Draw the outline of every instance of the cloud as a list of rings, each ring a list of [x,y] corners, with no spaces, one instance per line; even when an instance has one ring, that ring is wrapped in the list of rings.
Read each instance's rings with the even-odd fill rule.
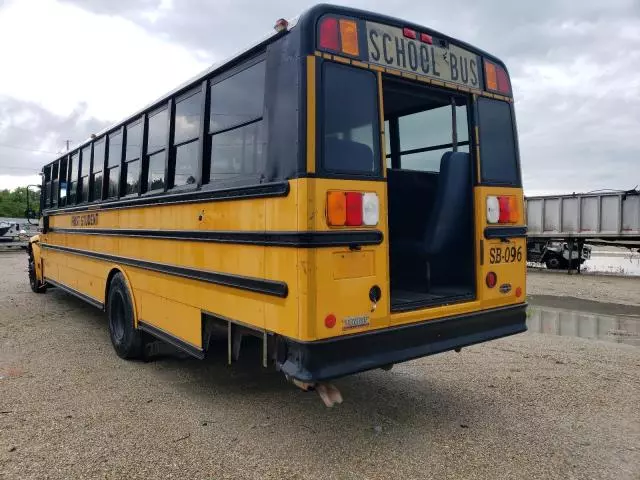
[[[562,192],[606,188],[629,188],[639,183],[637,163],[640,159],[640,148],[635,140],[640,120],[640,4],[637,0],[540,0],[536,2],[509,2],[504,0],[437,2],[351,0],[342,3],[410,20],[433,28],[489,51],[505,61],[511,73],[518,121],[523,174],[527,190]],[[128,33],[144,31],[147,36],[181,52],[188,50],[197,61],[216,62],[258,39],[271,30],[276,18],[290,18],[316,2],[308,0],[251,0],[63,0],[64,5],[89,12],[94,18],[87,18],[86,40],[99,41],[89,33],[93,25],[103,25],[96,30],[95,36],[105,36],[110,24]],[[67,106],[85,100],[91,112],[101,101],[92,99],[83,88],[84,98],[65,99]],[[104,94],[111,104],[135,110],[114,94]],[[133,78],[151,78],[159,74],[139,70]],[[130,91],[137,83],[119,85],[118,91]],[[182,63],[173,68],[174,73],[190,70]],[[166,87],[159,77],[149,85]],[[157,52],[160,47],[149,44],[149,52]],[[133,44],[119,43],[119,52]],[[179,83],[172,78],[167,90]],[[97,67],[87,65],[85,71],[95,71]],[[118,65],[118,57],[114,56],[111,65]],[[134,33],[140,41],[147,37]],[[155,62],[149,62],[145,67],[152,68]],[[42,95],[53,94],[45,88]],[[111,22],[102,24],[96,18]]]
[[[12,98],[0,96],[0,175],[19,177],[37,174],[41,170],[43,165],[55,159],[58,154],[64,151],[65,143],[69,139],[72,145],[85,139],[108,126],[110,122],[87,115],[87,105],[83,103],[76,105],[70,114],[62,115],[54,113],[37,104]],[[8,185],[9,179],[5,179],[3,183]]]

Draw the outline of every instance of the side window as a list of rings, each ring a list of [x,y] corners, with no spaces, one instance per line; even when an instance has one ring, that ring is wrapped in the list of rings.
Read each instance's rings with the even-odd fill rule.
[[[64,158],[60,160],[59,185],[59,206],[63,206],[67,205],[68,185],[67,179],[68,177],[67,162],[68,164],[68,157],[64,157]]]
[[[104,138],[94,143],[93,165],[91,178],[92,192],[90,198],[92,200],[102,200],[103,172],[105,157],[105,140]]]
[[[69,193],[68,204],[72,205],[76,203],[78,198],[78,188],[79,156],[79,152],[77,151],[71,155],[70,159],[69,172],[70,172],[69,179]]]
[[[398,121],[400,152],[400,167],[404,169],[432,172],[439,172],[441,160],[444,153],[454,150],[464,152],[469,152],[467,109],[466,105],[456,106],[455,110],[456,126],[454,143],[453,108],[449,99],[442,99],[443,104],[415,113],[399,117]]]
[[[122,152],[122,135],[120,131],[108,135],[108,139],[109,143],[108,148],[108,153],[107,166],[105,172],[107,188],[107,198],[117,198],[119,194],[120,167]]]
[[[175,160],[173,181],[171,187],[195,184],[198,171],[199,137],[202,106],[203,99],[201,88],[197,90],[187,93],[186,97],[176,100],[175,110],[174,125],[173,153]]]
[[[88,182],[90,169],[91,165],[91,146],[87,146],[81,150],[80,174],[79,185],[79,193],[81,202],[87,202],[89,197],[89,186]]]
[[[51,207],[51,166],[44,167],[44,204],[45,208]]]
[[[519,186],[521,182],[516,151],[516,142],[514,134],[514,123],[510,104],[502,101],[484,98],[479,98],[477,102],[479,124],[481,171],[482,182],[497,184]]]
[[[338,172],[359,175],[377,175],[380,170],[380,155],[378,97],[376,76],[371,72],[325,61],[322,69],[324,121],[322,125],[322,167],[329,172]]]
[[[52,207],[58,207],[58,199],[59,193],[58,189],[59,185],[59,162],[55,162],[52,166],[52,183],[51,181],[52,189]]]
[[[240,177],[257,178],[264,169],[264,161],[265,147],[263,121],[265,72],[265,62],[261,61],[223,80],[211,85],[210,126],[209,133],[211,148],[209,181],[213,182]]]
[[[168,111],[165,107],[164,109],[150,114],[148,118],[148,129],[146,149],[146,161],[148,166],[147,181],[147,191],[163,190],[165,186],[165,170],[166,148],[168,137]]]
[[[137,123],[131,124],[126,127],[126,144],[124,168],[122,177],[126,183],[124,186],[124,195],[134,195],[139,193],[140,165],[140,157],[142,142],[142,122],[140,119]]]

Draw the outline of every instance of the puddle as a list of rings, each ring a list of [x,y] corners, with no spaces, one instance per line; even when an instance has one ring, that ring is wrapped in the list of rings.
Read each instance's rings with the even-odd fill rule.
[[[583,271],[609,273],[633,276],[640,276],[640,253],[629,251],[631,250],[621,250],[619,251],[593,251],[591,258],[584,263],[582,267]]]
[[[528,310],[527,321],[529,332],[573,337],[627,344],[640,347],[640,317],[634,316],[598,314],[557,308],[538,306],[530,306]]]

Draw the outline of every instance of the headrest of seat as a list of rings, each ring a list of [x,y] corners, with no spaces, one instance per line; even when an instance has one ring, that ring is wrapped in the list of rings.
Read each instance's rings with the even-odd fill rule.
[[[369,146],[358,142],[330,137],[325,139],[324,148],[324,165],[327,170],[342,170],[364,172],[374,172],[374,165],[373,152]]]

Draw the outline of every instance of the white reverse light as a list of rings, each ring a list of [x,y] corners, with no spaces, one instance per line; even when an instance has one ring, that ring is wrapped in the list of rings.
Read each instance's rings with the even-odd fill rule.
[[[487,208],[486,212],[487,222],[493,224],[498,223],[500,218],[500,207],[498,198],[495,196],[487,196],[486,203],[486,208]]]
[[[378,197],[376,193],[364,193],[362,199],[362,203],[363,217],[362,215],[363,224],[369,226],[374,226],[378,224],[379,220],[379,201]]]

